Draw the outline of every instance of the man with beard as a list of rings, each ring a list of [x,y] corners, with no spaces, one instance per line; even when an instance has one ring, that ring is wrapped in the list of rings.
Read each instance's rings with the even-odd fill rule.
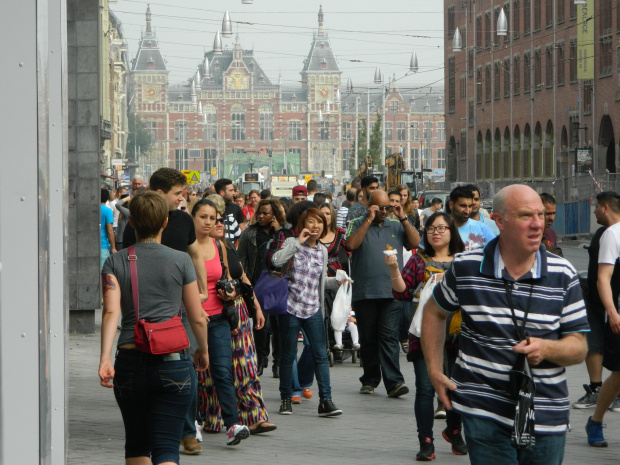
[[[459,186],[450,193],[449,207],[450,213],[458,229],[460,235],[465,246],[465,251],[472,250],[483,247],[496,236],[490,228],[483,223],[474,220],[470,218],[472,212],[474,195],[471,189],[467,186]]]

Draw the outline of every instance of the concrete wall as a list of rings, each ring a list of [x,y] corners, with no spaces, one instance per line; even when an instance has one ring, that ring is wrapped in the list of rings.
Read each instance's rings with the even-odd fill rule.
[[[68,82],[69,124],[68,134],[69,164],[69,218],[67,244],[69,290],[70,332],[94,333],[94,310],[100,308],[100,209],[99,130],[100,126],[99,67],[99,0],[67,0]]]

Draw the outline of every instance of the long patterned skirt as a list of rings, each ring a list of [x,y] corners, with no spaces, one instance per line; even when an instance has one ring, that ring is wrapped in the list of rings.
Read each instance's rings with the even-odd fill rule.
[[[231,335],[232,343],[233,378],[237,396],[237,405],[240,423],[249,426],[259,422],[268,420],[268,414],[263,400],[260,382],[257,376],[257,361],[249,314],[243,298],[237,298],[234,303],[240,318],[238,335]],[[204,372],[198,373],[198,390],[200,415],[203,421],[203,430],[218,431],[225,429],[218,398],[208,369]]]

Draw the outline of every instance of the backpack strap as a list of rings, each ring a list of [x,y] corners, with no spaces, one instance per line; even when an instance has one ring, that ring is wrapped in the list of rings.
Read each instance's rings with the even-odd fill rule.
[[[128,257],[130,268],[131,280],[132,294],[136,321],[139,321],[139,296],[138,281],[137,266],[136,262],[137,260],[137,256],[135,253],[135,246],[131,245],[128,249]]]

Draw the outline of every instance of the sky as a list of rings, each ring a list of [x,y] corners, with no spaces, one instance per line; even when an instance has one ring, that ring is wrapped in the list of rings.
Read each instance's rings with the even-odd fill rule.
[[[238,33],[243,49],[253,49],[255,57],[271,81],[277,84],[280,74],[285,87],[300,85],[300,72],[311,45],[314,31],[318,28],[318,10],[322,3],[325,20],[324,24],[335,56],[342,72],[341,86],[345,87],[350,77],[354,86],[367,87],[372,85],[375,68],[380,68],[385,80],[395,75],[400,89],[413,89],[439,91],[444,88],[443,35],[443,1],[400,0],[254,0],[253,4],[243,5],[240,0],[157,0],[150,2],[139,0],[110,0],[110,8],[119,18],[128,43],[129,59],[135,57],[141,33],[145,28],[145,13],[148,3],[151,8],[153,26],[169,70],[171,83],[180,83],[193,76],[206,51],[211,51],[216,31],[221,28],[224,12],[228,9],[233,25],[233,33]],[[418,55],[419,71],[415,74],[409,73],[410,58],[414,50]],[[225,48],[233,48],[234,36],[223,40]]]

